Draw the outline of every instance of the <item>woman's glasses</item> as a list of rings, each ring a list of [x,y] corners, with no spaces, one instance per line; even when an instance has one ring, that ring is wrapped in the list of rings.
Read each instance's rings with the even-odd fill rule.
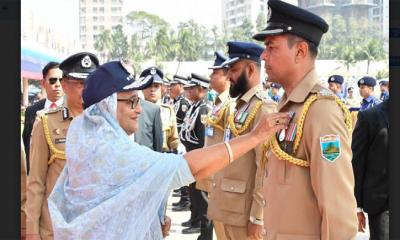
[[[131,109],[135,109],[139,103],[140,102],[140,98],[136,96],[134,96],[128,99],[117,99],[117,101],[121,101],[130,102],[131,106]]]

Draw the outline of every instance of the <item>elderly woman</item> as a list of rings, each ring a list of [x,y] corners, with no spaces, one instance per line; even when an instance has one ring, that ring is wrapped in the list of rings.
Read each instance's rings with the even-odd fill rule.
[[[192,151],[182,155],[155,152],[132,141],[129,136],[137,131],[139,115],[141,111],[140,100],[136,91],[144,88],[151,84],[151,78],[141,78],[136,81],[125,61],[114,61],[102,65],[87,78],[83,92],[84,112],[73,120],[68,131],[66,145],[67,162],[49,198],[49,205],[53,226],[55,239],[162,239],[160,208],[168,190],[174,189],[211,175],[270,137],[278,130],[285,128],[289,118],[287,113],[278,113],[264,116],[257,126],[252,132],[224,143]]]

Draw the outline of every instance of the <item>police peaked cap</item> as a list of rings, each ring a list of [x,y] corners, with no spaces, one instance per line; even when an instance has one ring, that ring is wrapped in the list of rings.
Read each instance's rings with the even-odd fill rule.
[[[227,60],[227,56],[226,58],[221,52],[215,51],[214,56],[215,54],[215,60],[213,66],[209,67],[209,69],[218,69],[225,68],[221,64]]]
[[[70,77],[76,79],[85,80],[89,74],[90,73],[94,71],[98,66],[99,65],[99,61],[97,57],[93,54],[88,52],[79,52],[69,57],[62,62],[61,62],[59,67],[62,71],[64,77]]]
[[[318,47],[323,34],[327,32],[329,28],[329,26],[324,19],[304,9],[279,0],[268,0],[268,8],[267,25],[265,29],[260,32],[253,35],[253,39],[260,41],[264,41],[266,36],[273,35],[277,35],[287,33],[291,33],[301,37],[313,43]]]
[[[330,82],[334,83],[343,84],[344,80],[343,76],[339,75],[333,75],[328,78],[328,83],[332,83]]]
[[[227,44],[228,48],[228,52],[229,58],[221,65],[224,67],[228,65],[232,64],[242,59],[245,59],[254,61],[258,63],[262,63],[260,57],[264,49],[263,47],[255,43],[249,42],[229,41]]]
[[[163,83],[163,79],[164,75],[162,71],[159,69],[155,67],[150,67],[142,71],[142,74],[141,72],[140,77],[146,78],[144,77],[151,77],[152,79],[152,83],[158,83],[162,84]]]
[[[210,83],[210,80],[204,77],[194,73],[191,74],[191,78],[190,82],[193,84],[201,86],[205,88],[208,88]]]
[[[169,83],[174,84],[186,84],[188,80],[188,78],[178,75],[174,75],[172,81]]]
[[[365,76],[361,78],[358,82],[358,87],[360,87],[360,85],[366,85],[372,87],[374,87],[376,85],[376,81],[375,78],[367,76]]]

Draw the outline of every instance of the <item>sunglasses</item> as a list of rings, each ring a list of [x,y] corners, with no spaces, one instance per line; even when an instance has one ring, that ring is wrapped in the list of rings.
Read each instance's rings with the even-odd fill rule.
[[[121,101],[128,102],[131,104],[131,109],[135,109],[139,103],[140,102],[140,98],[136,96],[131,97],[133,98],[127,99],[117,99],[117,101]]]
[[[49,78],[49,80],[48,80],[51,85],[55,84],[58,80],[59,81],[61,82],[62,78],[58,78],[52,77],[54,78]]]

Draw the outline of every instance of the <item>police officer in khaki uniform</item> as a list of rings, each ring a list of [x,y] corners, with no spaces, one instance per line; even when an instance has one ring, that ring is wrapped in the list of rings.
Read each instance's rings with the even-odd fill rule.
[[[265,69],[270,81],[279,83],[283,86],[285,93],[278,105],[279,112],[292,112],[292,120],[286,130],[279,131],[271,141],[271,147],[267,154],[267,168],[263,191],[266,202],[264,214],[264,224],[266,232],[265,239],[272,240],[284,239],[289,240],[309,239],[322,240],[334,240],[355,239],[357,232],[356,202],[354,195],[354,180],[351,162],[352,155],[351,148],[351,129],[352,123],[350,114],[343,102],[328,89],[322,86],[315,70],[315,61],[317,54],[317,48],[323,34],[328,31],[328,24],[321,18],[305,10],[279,0],[268,0],[269,10],[266,28],[252,37],[265,43],[266,48],[261,57],[265,62]]]
[[[162,87],[164,75],[162,71],[155,67],[151,67],[144,70],[140,75],[140,77],[147,78],[152,78],[152,84],[147,88],[143,90],[144,98],[148,101],[158,104],[160,108],[163,137],[163,141],[162,152],[177,152],[177,148],[180,142],[177,128],[176,115],[173,109],[170,105],[162,103]]]
[[[215,58],[214,65],[208,69],[212,69],[212,73],[210,75],[210,85],[211,89],[215,90],[218,94],[215,100],[214,105],[208,116],[208,119],[206,127],[205,142],[205,146],[210,146],[224,141],[224,130],[226,123],[227,114],[233,109],[235,102],[230,97],[229,92],[230,84],[228,76],[228,68],[220,65],[228,59],[220,52],[215,52]],[[212,189],[212,178],[206,178],[206,179],[197,181],[196,186],[197,189],[210,193]],[[223,224],[218,221],[213,221],[216,234],[218,240],[222,240],[226,239]]]
[[[38,113],[32,132],[30,152],[30,173],[28,177],[27,188],[27,229],[26,231],[27,239],[43,239],[41,240],[53,239],[52,225],[47,204],[47,199],[51,192],[57,179],[65,164],[65,146],[67,131],[70,123],[74,117],[80,114],[83,110],[82,96],[83,84],[87,76],[91,72],[98,66],[99,62],[96,56],[87,52],[82,52],[71,56],[65,60],[60,64],[60,68],[63,72],[63,78],[61,83],[66,96],[66,100],[63,106],[53,110],[45,110]]]
[[[261,239],[263,230],[263,210],[265,203],[262,193],[262,186],[265,145],[260,143],[255,149],[249,152],[221,171],[214,175],[208,209],[208,215],[212,220],[222,222],[227,239]],[[233,42],[228,42],[228,47],[229,59],[224,62],[222,66],[229,66],[228,75],[231,84],[229,92],[231,97],[236,98],[236,107],[228,114],[227,121],[224,131],[224,141],[248,133],[258,122],[264,113],[269,113],[276,112],[276,103],[269,97],[261,85],[260,78],[260,69],[261,65],[260,56],[264,49],[257,44],[248,42]]]

